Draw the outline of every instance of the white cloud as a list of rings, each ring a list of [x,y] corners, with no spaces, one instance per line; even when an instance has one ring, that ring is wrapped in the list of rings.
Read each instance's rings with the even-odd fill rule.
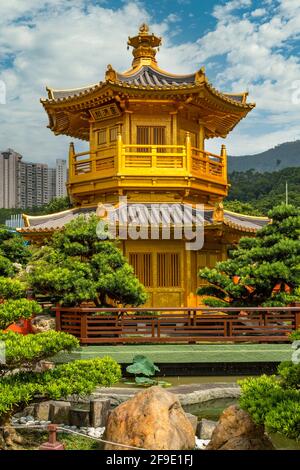
[[[266,13],[266,9],[264,8],[259,8],[251,12],[251,16],[254,17],[260,17],[265,15]]]
[[[245,8],[251,6],[252,0],[230,0],[232,1],[228,1],[223,5],[217,5],[214,7],[213,14],[219,21],[223,21],[231,17],[231,14],[236,10]]]

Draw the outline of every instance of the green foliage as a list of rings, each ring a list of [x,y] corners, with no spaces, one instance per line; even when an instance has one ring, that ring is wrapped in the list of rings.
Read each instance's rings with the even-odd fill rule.
[[[126,371],[131,374],[135,375],[135,385],[146,387],[150,386],[157,385],[164,387],[168,387],[172,385],[165,381],[157,380],[153,378],[156,372],[160,372],[160,370],[150,359],[143,355],[136,355],[133,359],[133,364],[126,367]],[[125,382],[128,384],[132,384],[132,382]]]
[[[300,208],[300,194],[299,190],[300,184],[300,168],[286,168],[279,171],[260,173],[254,170],[250,170],[243,172],[232,172],[229,176],[229,180],[231,185],[228,197],[225,203],[225,208],[233,211],[253,215],[267,215],[269,210],[275,206],[285,202],[286,192],[286,182],[288,183],[289,197],[289,202],[296,207]]]
[[[295,364],[291,361],[287,361],[280,364],[278,368],[278,373],[280,374],[282,386],[286,388],[300,389],[300,364]]]
[[[126,305],[138,306],[146,301],[147,297],[143,286],[135,276],[132,268],[114,242],[107,240],[101,241],[97,235],[97,227],[99,220],[95,215],[88,218],[80,216],[65,226],[63,231],[55,233],[49,245],[36,254],[33,260],[31,272],[29,276],[29,283],[35,292],[49,296],[66,305],[78,305],[84,301],[94,301],[97,306],[109,306],[109,300]]]
[[[18,234],[6,228],[0,228],[0,255],[7,259],[11,263],[18,263],[24,266],[29,261],[31,254],[29,249],[21,235]],[[1,260],[0,262],[0,275],[6,275],[6,273],[1,273]]]
[[[282,389],[275,376],[269,376],[263,375],[257,378],[249,378],[239,381],[239,385],[241,386],[242,393],[239,402],[241,407],[250,413],[255,423],[260,424],[264,424],[266,416],[272,408],[273,408],[285,397]]]
[[[115,361],[108,357],[89,360],[80,360],[57,366],[53,369],[40,373],[28,373],[20,372],[12,375],[8,375],[0,380],[0,422],[4,420],[18,409],[22,408],[38,397],[42,400],[49,399],[57,399],[71,395],[85,395],[91,393],[96,386],[110,386],[120,380],[121,376],[121,370],[119,365]]]
[[[41,214],[48,214],[55,213],[70,209],[71,207],[71,203],[69,198],[67,197],[59,197],[52,199],[49,203],[41,208]]]
[[[248,378],[239,382],[242,392],[240,399],[240,406],[248,412],[256,423],[266,425],[269,430],[278,432],[290,438],[300,438],[300,365],[291,362],[281,363],[278,369],[279,377],[273,376],[269,377],[265,375],[257,378]]]
[[[150,359],[143,355],[136,355],[133,359],[133,364],[128,366],[126,369],[127,372],[135,375],[142,374],[148,377],[154,376],[156,372],[159,372],[160,370]]]
[[[46,359],[55,355],[61,351],[70,351],[79,346],[79,341],[73,336],[66,333],[51,330],[49,331],[37,334],[21,335],[11,331],[5,332],[0,332],[0,341],[5,342],[6,363],[0,366],[0,369],[7,371],[9,369],[25,368],[34,367],[37,362]]]
[[[98,359],[86,361],[76,361],[69,364],[58,365],[52,370],[44,372],[36,372],[35,368],[39,361],[52,357],[61,351],[70,351],[79,346],[78,340],[74,336],[60,332],[50,331],[33,335],[24,336],[10,331],[0,331],[0,341],[5,343],[5,351],[6,359],[5,364],[0,365],[0,425],[8,420],[11,415],[34,400],[57,399],[73,394],[89,394],[97,385],[108,386],[118,381],[121,377],[121,368],[116,362],[109,358]],[[0,330],[4,330],[13,323],[21,319],[29,319],[33,316],[42,312],[40,305],[36,302],[25,299],[26,287],[19,279],[13,279],[16,269],[12,263],[17,262],[24,265],[29,259],[27,248],[20,237],[16,237],[6,230],[0,230],[0,300]],[[97,284],[98,279],[93,278],[93,273],[92,263],[86,263],[86,255],[73,258],[65,255],[64,251],[57,253],[52,245],[51,247],[36,253],[37,276],[46,291],[50,288],[62,295],[70,296],[71,301],[78,299],[78,291],[76,297],[76,290],[81,292],[83,298],[91,294],[98,295]],[[63,249],[64,241],[56,237],[54,245],[61,241]],[[111,270],[119,268],[112,263]],[[88,294],[82,294],[86,289]],[[81,245],[85,244],[84,238]],[[129,288],[127,284],[127,293]]]
[[[239,200],[235,200],[229,199],[224,201],[224,208],[229,211],[235,212],[241,214],[245,214],[255,216],[262,216],[264,215],[261,210],[257,209],[254,205],[253,203],[247,202],[243,202]]]
[[[155,380],[157,379],[146,377],[141,376],[136,376],[135,379],[135,384],[139,386],[145,387],[154,386],[154,385],[163,387],[164,388],[171,387],[169,386],[173,385],[165,381]],[[127,384],[131,384],[131,382],[126,382]]]
[[[16,279],[7,278],[3,277],[0,277],[0,299],[19,299],[25,296],[26,292],[26,289],[24,284],[20,281]]]
[[[295,341],[300,340],[300,329],[293,331],[289,336],[290,341]]]
[[[34,315],[41,313],[42,309],[37,302],[24,299],[18,299],[16,300],[8,300],[1,304],[0,305],[0,330],[8,328],[11,324],[20,320],[21,319],[30,319]]]
[[[100,441],[94,440],[89,437],[85,437],[80,435],[67,433],[58,433],[58,440],[63,444],[66,451],[71,450],[69,451],[94,450],[102,450],[103,445]],[[48,434],[46,435],[41,443],[47,441]]]
[[[229,260],[218,263],[214,269],[205,268],[200,270],[199,276],[210,284],[199,289],[198,294],[208,296],[212,295],[216,298],[233,306],[284,306],[300,300],[300,217],[299,210],[292,206],[280,205],[268,213],[273,222],[260,229],[257,233],[256,238],[242,238],[236,249],[231,251]],[[234,282],[233,276],[239,276],[238,284]],[[275,285],[280,285],[280,291],[274,291]],[[223,306],[227,304],[218,303],[214,306]],[[204,301],[211,305],[211,300]]]
[[[16,270],[13,265],[13,264],[9,259],[2,255],[0,250],[0,276],[9,277],[13,277],[16,271]],[[1,251],[1,247],[0,249]]]
[[[60,198],[55,198],[47,204],[42,206],[30,208],[20,209],[0,209],[0,225],[4,225],[7,219],[8,219],[13,215],[25,213],[31,215],[45,215],[62,211],[69,209],[72,206],[68,197],[58,197]]]
[[[287,436],[290,438],[299,439],[300,435],[300,400],[297,401],[289,399],[286,399],[278,404],[275,408],[270,410],[265,419],[265,424],[269,431],[277,432]]]

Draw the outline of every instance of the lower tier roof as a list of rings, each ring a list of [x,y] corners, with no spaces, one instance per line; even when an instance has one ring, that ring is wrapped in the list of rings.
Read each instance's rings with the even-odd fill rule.
[[[138,204],[140,210],[136,210],[137,204],[128,204],[128,206],[121,206],[110,211],[110,220],[125,220],[124,217],[127,213],[127,221],[128,225],[133,224],[140,226],[148,225],[149,213],[151,213],[151,220],[156,224],[162,224],[170,222],[173,226],[182,224],[182,214],[184,209],[184,222],[193,225],[198,224],[202,217],[202,213],[188,204],[177,204],[173,211],[170,211],[170,220],[164,220],[153,207],[151,204]],[[67,223],[81,215],[87,216],[91,214],[96,214],[98,206],[93,207],[75,208],[53,214],[38,216],[23,215],[25,227],[17,229],[20,233],[50,233],[62,229]],[[267,217],[256,217],[232,212],[224,210],[224,214],[221,220],[217,222],[214,216],[214,209],[204,209],[204,226],[211,226],[223,224],[238,231],[255,233],[258,230],[270,222]]]

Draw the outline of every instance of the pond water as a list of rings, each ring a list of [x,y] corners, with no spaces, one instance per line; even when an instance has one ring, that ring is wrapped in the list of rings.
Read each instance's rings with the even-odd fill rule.
[[[199,419],[199,420],[203,418],[212,420],[217,421],[224,409],[229,406],[237,403],[237,399],[227,398],[221,399],[211,400],[204,403],[189,405],[183,407],[186,412],[196,415]],[[278,433],[269,433],[269,437],[270,437],[276,449],[281,450],[300,450],[300,441],[293,440],[286,437]]]
[[[180,376],[176,377],[170,376],[155,377],[156,380],[161,380],[165,381],[169,383],[173,386],[195,384],[220,383],[236,383],[238,380],[247,378],[244,376],[233,376],[227,375],[229,376]],[[134,380],[130,377],[124,379],[114,386],[119,387],[130,387],[129,381],[133,381]],[[131,387],[136,387],[133,383]]]
[[[202,403],[187,405],[183,406],[185,411],[192,414],[196,416],[201,420],[203,418],[215,421],[217,421],[224,409],[231,405],[236,404],[237,400],[234,398],[221,398],[219,399],[212,400]]]

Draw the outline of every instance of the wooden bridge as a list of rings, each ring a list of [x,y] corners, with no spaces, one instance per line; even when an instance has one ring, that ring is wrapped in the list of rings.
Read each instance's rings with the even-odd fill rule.
[[[209,342],[289,342],[288,335],[293,331],[300,328],[300,307],[264,308],[174,308],[153,308],[150,313],[147,308],[87,308],[83,307],[71,308],[57,306],[52,309],[56,311],[56,322],[57,330],[70,333],[77,337],[81,344],[87,344],[140,343],[186,343]]]

